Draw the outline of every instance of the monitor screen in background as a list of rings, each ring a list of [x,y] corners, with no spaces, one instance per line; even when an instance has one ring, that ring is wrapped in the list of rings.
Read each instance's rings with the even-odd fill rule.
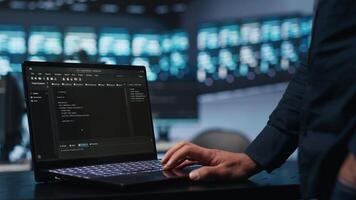
[[[287,39],[297,38],[301,37],[300,23],[300,19],[298,18],[287,18],[282,21],[281,28],[281,35],[282,39],[286,40]]]
[[[299,52],[303,53],[302,54],[302,57],[303,55],[306,59],[308,51],[310,46],[311,40],[311,36],[304,36],[306,37],[302,37],[300,40],[299,45]]]
[[[312,28],[313,21],[312,17],[305,17],[301,19],[300,26],[300,32],[302,36],[309,36],[311,32]]]
[[[0,52],[2,53],[15,54],[25,54],[26,52],[26,46],[25,33],[22,27],[12,26],[0,26]]]
[[[261,32],[262,30],[262,41],[265,42],[276,42],[281,40],[281,24],[280,20],[269,20],[262,23]]]
[[[36,27],[32,28],[29,34],[28,44],[29,48],[29,54],[32,55],[37,55],[42,54],[49,55],[53,54],[55,55],[59,55],[63,52],[62,45],[62,33],[57,30],[53,27]]]
[[[170,56],[170,60],[171,64],[169,72],[171,76],[173,76],[179,79],[185,78],[184,77],[188,71],[189,70],[187,65],[188,61],[188,57],[185,53],[179,52],[172,52]]]
[[[78,52],[83,51],[89,57],[90,61],[95,62],[96,62],[97,50],[97,37],[94,28],[86,27],[69,27],[65,33],[64,40],[64,53],[67,59],[71,60],[71,59],[80,61],[80,55],[78,55]]]
[[[141,65],[146,67],[147,73],[147,77],[150,82],[154,81],[163,82],[169,82],[173,80],[185,80],[188,76],[192,77],[194,73],[188,65],[188,55],[187,51],[189,47],[189,41],[187,33],[180,31],[176,31],[172,32],[168,32],[161,35],[155,34],[134,34],[132,42],[132,58],[131,65]]]
[[[14,71],[20,72],[21,70],[21,63],[25,60],[26,48],[26,34],[23,27],[17,26],[0,26],[0,56],[2,56],[6,57],[3,61],[8,59],[13,72]]]
[[[178,31],[171,34],[171,38],[172,50],[170,51],[184,51],[188,50],[189,46],[189,41],[188,34],[185,32]]]
[[[159,34],[135,34],[133,35],[132,44],[132,55],[135,56],[160,56],[161,52],[160,43],[160,38]]]
[[[313,18],[310,16],[306,16],[301,19],[300,28],[300,30],[302,37],[300,41],[299,47],[299,51],[303,54],[301,56],[305,58],[307,57],[307,53],[311,42],[311,34],[313,22]]]
[[[218,28],[213,26],[208,25],[204,25],[204,27],[198,30],[197,43],[198,50],[199,50],[215,49],[219,47],[218,30]]]
[[[241,36],[239,30],[239,25],[234,24],[232,25],[225,25],[220,28],[219,33],[219,43],[220,47],[224,48],[225,47],[231,47],[238,46],[240,43]]]
[[[260,50],[260,62],[259,69],[260,73],[266,73],[271,77],[275,76],[276,71],[280,71],[281,70],[280,63],[280,59],[279,61],[280,55],[280,48],[279,43],[264,43],[266,44],[262,44]]]
[[[198,29],[197,38],[197,69],[196,74],[199,85],[200,92],[205,93],[237,89],[246,87],[277,83],[290,80],[291,76],[296,70],[302,58],[301,55],[307,53],[310,41],[311,25],[312,21],[311,17],[299,16],[282,16],[280,17],[253,19],[232,22],[231,20],[226,22],[210,24],[205,23]],[[219,43],[215,44],[214,39],[217,29],[219,34]]]
[[[261,36],[262,36],[261,31],[261,27],[260,23],[256,22],[253,22],[249,23],[245,23],[241,25],[241,40],[243,44],[253,44],[260,43],[262,39]]]
[[[163,54],[166,53],[170,53],[172,50],[172,44],[173,46],[171,36],[169,33],[166,33],[161,35],[161,41],[159,42],[161,42],[160,46],[161,44],[161,49]]]
[[[187,33],[182,31],[177,31],[168,33],[161,36],[161,41],[162,53],[159,61],[160,75],[160,80],[164,81],[169,80],[176,80],[183,79],[187,76],[192,73],[192,72],[188,65],[188,59],[189,39]]]
[[[131,45],[130,36],[127,30],[123,29],[115,28],[105,28],[101,30],[99,40],[99,52],[100,56],[109,56],[107,55],[116,56],[130,56],[131,52]]]
[[[237,62],[239,58],[238,58],[237,54],[233,53],[231,49],[221,49],[219,52],[219,69],[218,74],[220,79],[224,79],[227,78],[228,74],[228,70],[233,71],[237,70],[238,66],[238,62]]]
[[[159,64],[159,57],[161,56],[160,35],[158,34],[134,34],[132,40],[132,53],[131,64],[134,65],[145,66],[147,74],[147,77],[148,81],[158,81],[160,77],[159,76],[160,71]]]
[[[251,80],[252,80],[255,78],[255,74],[258,68],[259,64],[259,59],[258,57],[259,53],[259,49],[254,46],[250,45],[246,45],[248,46],[242,46],[240,49],[239,55],[240,65],[239,75],[242,76],[246,77]]]
[[[98,40],[99,51],[99,61],[100,63],[111,64],[127,64],[130,62],[131,50],[131,37],[128,31],[128,30],[121,28],[104,28],[100,30],[99,41]]]
[[[296,46],[298,46],[292,41],[283,41],[281,45],[281,61],[280,65],[282,70],[287,70],[294,73],[295,69],[290,67],[294,66],[299,60],[299,54],[298,54]]]
[[[190,67],[188,63],[189,38],[187,33],[183,31],[178,30],[162,34],[160,40],[162,52],[159,58],[159,67],[153,70],[157,75],[157,81],[149,82],[150,96],[153,117],[155,120],[155,124],[159,127],[171,126],[177,123],[183,123],[195,121],[198,117],[198,100],[197,102],[198,93],[196,85],[196,80],[194,68]],[[162,136],[160,131],[158,135]]]
[[[204,51],[198,53],[197,62],[198,69],[197,70],[197,80],[207,86],[212,86],[213,84],[214,79],[218,78],[217,74],[218,70],[219,60],[218,55],[214,53],[214,54]]]
[[[150,99],[152,110],[152,114],[157,126],[163,126],[163,120],[165,126],[168,121],[169,125],[188,120],[196,120],[198,116],[198,106],[197,97],[198,93],[196,85],[195,72],[188,64],[188,57],[189,41],[188,34],[183,31],[178,30],[170,32],[166,32],[162,34],[134,34],[132,40],[132,60],[131,64],[136,65],[141,65],[146,67],[147,78],[149,82]]]
[[[157,81],[158,77],[157,73],[156,72],[152,70],[153,66],[154,65],[150,63],[150,59],[146,57],[136,57],[132,59],[132,63],[130,64],[137,66],[144,66],[146,68],[147,78],[148,81]]]

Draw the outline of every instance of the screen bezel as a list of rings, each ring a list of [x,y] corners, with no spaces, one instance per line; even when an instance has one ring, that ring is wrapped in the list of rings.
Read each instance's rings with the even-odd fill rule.
[[[157,159],[157,152],[156,147],[155,140],[152,140],[154,147],[154,152],[145,154],[123,155],[102,157],[98,157],[77,159],[60,160],[52,161],[39,161],[32,156],[32,162],[36,180],[41,180],[40,173],[38,173],[42,170],[57,168],[61,168],[77,166],[90,165],[110,163],[119,162],[141,160],[150,160]],[[145,67],[141,66],[123,65],[116,65],[94,64],[70,63],[44,62],[35,62],[25,61],[22,65],[23,78],[24,82],[24,88],[26,103],[28,111],[28,115],[30,138],[31,151],[32,155],[36,155],[35,149],[34,138],[34,131],[32,127],[31,106],[29,102],[28,79],[28,73],[30,67],[46,67],[50,68],[52,67],[75,68],[90,68],[107,69],[122,70],[120,69],[129,70],[144,70],[144,75],[146,78],[146,72]],[[149,113],[151,137],[154,139],[155,137],[152,116],[151,106],[149,106]],[[151,105],[150,102],[147,77],[145,81],[147,90],[148,104]]]

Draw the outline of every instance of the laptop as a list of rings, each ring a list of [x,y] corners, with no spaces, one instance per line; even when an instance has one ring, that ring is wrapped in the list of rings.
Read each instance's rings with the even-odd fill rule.
[[[76,181],[126,187],[179,179],[188,179],[188,171],[164,171],[157,156],[150,106],[150,102],[145,67],[139,66],[128,66],[93,64],[34,62],[24,62],[22,66],[30,131],[30,138],[35,181],[40,182],[63,180]]]

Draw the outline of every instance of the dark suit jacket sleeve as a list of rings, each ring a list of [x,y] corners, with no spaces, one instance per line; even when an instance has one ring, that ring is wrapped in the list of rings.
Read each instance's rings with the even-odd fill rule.
[[[270,116],[267,124],[261,132],[247,149],[245,153],[246,153],[264,169],[270,172],[271,171],[282,164],[293,152],[297,148],[298,142],[298,136],[300,129],[300,116],[303,98],[306,87],[308,74],[307,71],[307,66],[301,64],[295,75],[289,84],[285,93],[277,106]]]

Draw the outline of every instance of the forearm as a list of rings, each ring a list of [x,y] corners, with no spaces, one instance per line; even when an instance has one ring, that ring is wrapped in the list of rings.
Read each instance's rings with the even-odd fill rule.
[[[293,152],[297,148],[298,142],[298,136],[300,129],[300,118],[305,90],[307,84],[308,70],[305,65],[301,65],[294,77],[291,81],[286,91],[278,105],[272,113],[266,126],[248,148],[245,153],[258,163],[266,170],[270,172],[275,168],[279,167]]]

